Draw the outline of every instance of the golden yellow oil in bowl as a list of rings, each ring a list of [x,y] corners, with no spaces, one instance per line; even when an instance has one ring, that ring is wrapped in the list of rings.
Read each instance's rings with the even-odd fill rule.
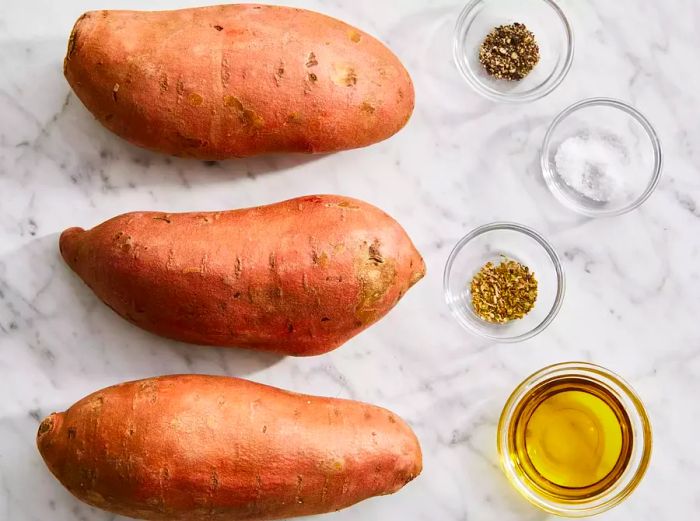
[[[498,448],[503,469],[510,481],[521,494],[532,503],[546,511],[563,516],[582,517],[600,513],[616,505],[631,493],[643,476],[650,458],[652,438],[648,417],[640,400],[626,382],[612,372],[593,364],[574,362],[547,367],[530,376],[512,393],[503,410],[498,427]]]

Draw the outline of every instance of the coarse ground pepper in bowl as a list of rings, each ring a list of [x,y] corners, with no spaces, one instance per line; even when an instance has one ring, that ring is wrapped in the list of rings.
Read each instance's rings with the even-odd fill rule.
[[[464,79],[480,94],[494,101],[511,102],[528,102],[542,98],[554,90],[563,80],[569,71],[573,58],[574,47],[573,32],[565,13],[554,0],[472,0],[464,8],[457,21],[453,44],[453,53],[455,62]]]
[[[562,265],[555,251],[541,235],[528,227],[516,223],[496,222],[476,228],[460,240],[451,252],[446,265],[443,279],[445,299],[453,315],[464,328],[482,337],[499,342],[519,342],[532,337],[544,330],[556,316],[561,306],[565,291],[565,280]]]

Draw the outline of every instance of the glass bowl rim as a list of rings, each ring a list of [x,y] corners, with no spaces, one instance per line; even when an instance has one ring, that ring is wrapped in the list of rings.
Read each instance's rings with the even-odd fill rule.
[[[477,93],[490,100],[508,103],[523,103],[535,101],[548,95],[560,85],[567,76],[573,62],[575,46],[574,32],[570,22],[563,10],[555,0],[539,0],[549,5],[557,14],[565,29],[566,35],[566,59],[561,71],[556,75],[552,81],[548,80],[538,87],[519,95],[505,94],[494,89],[488,88],[476,80],[473,73],[462,63],[461,36],[464,31],[464,26],[476,7],[489,0],[470,0],[461,11],[454,28],[453,41],[453,60],[463,78]]]
[[[642,401],[630,384],[619,375],[599,365],[588,362],[575,361],[573,362],[563,362],[549,365],[529,375],[514,389],[507,399],[500,416],[497,428],[497,449],[501,467],[507,478],[528,501],[542,510],[556,515],[568,517],[587,517],[607,511],[618,504],[630,495],[640,483],[648,468],[651,457],[653,438],[650,420]],[[621,391],[632,404],[641,427],[642,443],[642,455],[630,480],[627,484],[604,502],[589,508],[569,509],[564,506],[555,507],[538,498],[537,494],[533,492],[512,472],[505,456],[508,449],[508,426],[512,420],[513,413],[525,394],[532,388],[558,376],[570,375],[574,371],[581,372],[602,385]]]
[[[620,215],[631,211],[642,205],[654,192],[659,182],[663,167],[663,151],[660,140],[652,124],[642,113],[630,104],[615,98],[601,97],[594,97],[581,100],[565,108],[551,122],[545,135],[540,153],[540,163],[542,174],[550,191],[561,204],[567,208],[589,217],[608,217]],[[651,142],[654,154],[654,165],[652,175],[647,186],[640,196],[621,208],[609,210],[592,210],[574,203],[558,186],[555,180],[555,174],[549,166],[548,160],[552,137],[559,126],[567,117],[579,110],[593,106],[602,106],[621,110],[638,122],[644,129]]]
[[[554,249],[540,233],[524,225],[512,222],[498,221],[479,226],[470,231],[457,242],[450,253],[443,272],[443,290],[446,302],[450,311],[463,328],[486,339],[501,343],[513,343],[523,341],[535,336],[544,330],[554,319],[562,306],[566,285],[563,267],[558,255]],[[533,328],[519,335],[508,337],[501,337],[489,334],[480,329],[475,327],[464,318],[455,304],[456,299],[452,298],[452,293],[449,287],[452,267],[457,256],[468,243],[477,237],[486,233],[500,230],[509,230],[524,234],[535,240],[547,253],[555,269],[557,281],[557,292],[551,308],[543,320]]]

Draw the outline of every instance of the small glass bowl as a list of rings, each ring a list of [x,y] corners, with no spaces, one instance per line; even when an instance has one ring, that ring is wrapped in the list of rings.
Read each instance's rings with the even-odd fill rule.
[[[480,94],[489,99],[496,101],[518,103],[534,101],[543,97],[551,92],[563,81],[569,70],[573,59],[574,47],[574,40],[572,28],[562,9],[552,0],[472,0],[464,8],[457,21],[453,44],[453,53],[455,62],[464,79]],[[533,32],[540,49],[540,61],[526,77],[518,81],[511,81],[494,78],[487,73],[479,61],[479,50],[484,39],[492,29],[498,26],[517,22],[523,23]]]
[[[549,325],[560,309],[565,291],[565,280],[562,266],[557,254],[541,235],[531,229],[519,224],[504,222],[497,222],[476,228],[459,241],[451,252],[446,265],[443,279],[445,299],[453,315],[464,328],[485,338],[500,342],[519,342],[535,336]],[[503,324],[485,321],[474,312],[471,302],[470,282],[484,264],[490,261],[497,266],[504,257],[514,260],[528,267],[533,272],[538,283],[538,295],[533,309],[524,317]]]
[[[606,98],[593,98],[580,101],[562,111],[551,124],[545,136],[540,157],[543,176],[551,192],[565,206],[577,212],[592,217],[601,217],[619,215],[637,208],[650,196],[657,186],[662,170],[662,151],[660,142],[651,124],[639,111],[622,101]],[[600,201],[589,197],[572,188],[558,173],[557,162],[559,147],[570,138],[588,139],[592,136],[601,136],[618,150],[619,160],[624,167],[619,170],[621,179],[617,179],[616,195],[608,201]]]
[[[515,389],[505,404],[498,424],[497,445],[502,468],[508,479],[520,494],[530,502],[544,511],[566,517],[586,517],[601,513],[617,505],[632,493],[643,477],[650,461],[652,448],[652,434],[650,422],[643,403],[627,382],[614,373],[602,367],[584,362],[568,362],[545,367],[530,376]],[[539,492],[537,486],[516,470],[517,463],[511,455],[517,452],[509,433],[522,401],[534,389],[552,381],[572,378],[584,380],[603,387],[618,400],[628,417],[631,428],[632,447],[629,459],[624,470],[617,480],[603,492],[585,499],[569,500],[555,500]]]

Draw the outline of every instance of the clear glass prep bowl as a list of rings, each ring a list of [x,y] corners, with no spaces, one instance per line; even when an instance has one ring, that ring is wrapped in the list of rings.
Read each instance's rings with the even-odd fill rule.
[[[653,193],[659,181],[662,169],[662,149],[657,135],[649,121],[638,111],[630,105],[618,100],[607,98],[593,98],[580,101],[568,107],[557,116],[551,124],[544,138],[540,159],[543,176],[552,194],[565,206],[575,211],[590,217],[601,217],[619,215],[637,208]],[[592,133],[604,133],[619,138],[629,162],[622,173],[625,178],[619,181],[626,183],[627,189],[621,190],[620,197],[607,202],[602,202],[591,199],[575,191],[558,174],[555,160],[558,147],[568,138],[576,136],[586,136]]]
[[[649,419],[641,400],[627,382],[614,373],[602,367],[584,362],[570,362],[557,364],[541,369],[524,380],[513,392],[505,404],[498,424],[497,445],[502,469],[513,486],[530,502],[541,509],[554,514],[567,517],[585,517],[601,513],[613,507],[628,497],[640,482],[646,471],[651,457],[652,443],[652,433]],[[632,448],[630,459],[621,476],[605,491],[597,495],[584,499],[565,501],[556,501],[539,492],[537,487],[514,468],[520,463],[511,456],[516,452],[509,435],[511,423],[515,420],[515,414],[522,399],[534,389],[552,380],[573,377],[588,380],[604,387],[616,397],[626,412],[631,424]]]
[[[560,309],[565,291],[565,280],[561,263],[555,251],[540,234],[523,225],[506,222],[496,222],[476,228],[459,241],[451,252],[446,265],[443,279],[445,299],[453,315],[464,328],[485,338],[500,342],[518,342],[535,336],[549,325]],[[473,310],[471,302],[470,282],[474,276],[487,261],[499,264],[504,256],[530,268],[538,283],[538,295],[533,309],[524,317],[504,324],[488,322],[477,315]]]
[[[574,40],[572,28],[562,9],[552,0],[472,0],[464,8],[457,21],[453,43],[454,61],[465,80],[480,94],[494,101],[521,103],[537,100],[552,92],[563,80],[569,71],[573,59],[574,47]],[[479,61],[479,49],[484,39],[494,27],[515,22],[523,23],[533,32],[540,49],[540,61],[526,77],[518,81],[511,81],[494,78],[488,75]]]

